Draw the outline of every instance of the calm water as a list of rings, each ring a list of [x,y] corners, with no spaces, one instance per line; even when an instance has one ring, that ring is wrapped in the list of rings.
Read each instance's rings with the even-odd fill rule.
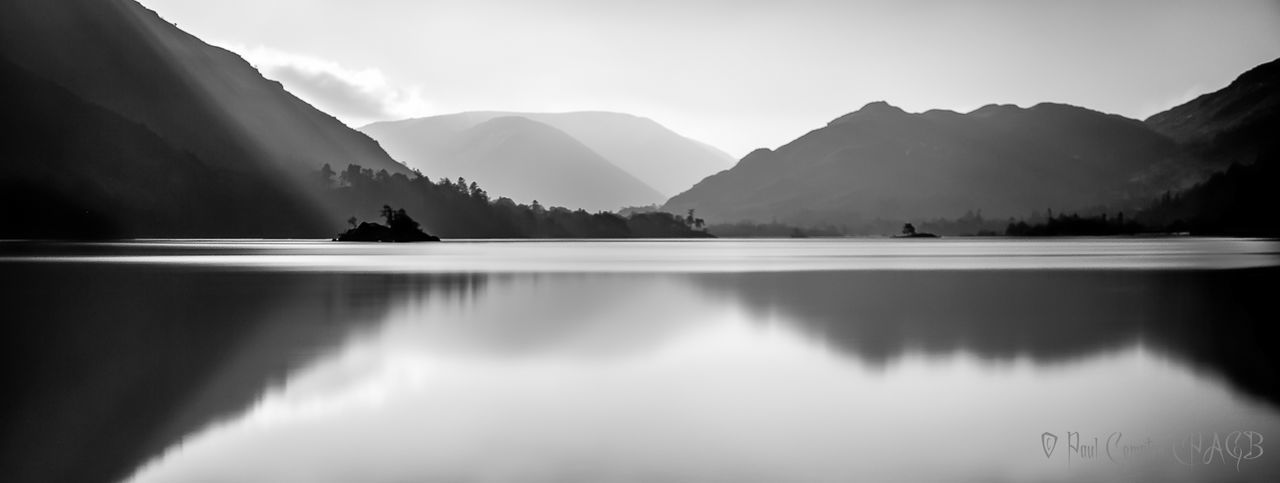
[[[582,242],[454,242],[420,245],[339,244],[326,242],[199,241],[98,244],[0,244],[6,391],[0,481],[545,482],[1077,481],[1083,479],[1153,481],[1280,481],[1280,332],[1274,327],[1280,244],[1271,241],[1172,238],[1155,240],[834,240]]]

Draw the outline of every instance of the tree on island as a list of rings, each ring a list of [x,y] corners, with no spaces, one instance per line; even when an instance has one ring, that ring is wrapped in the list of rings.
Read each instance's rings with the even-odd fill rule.
[[[409,216],[403,208],[394,211],[389,205],[384,205],[383,210],[383,215],[392,231],[396,233],[410,233],[421,232],[420,224]]]
[[[695,209],[689,209],[687,212],[687,216],[685,219],[685,224],[691,228],[697,229],[701,229],[705,223],[703,219],[695,217]]]
[[[922,232],[918,232],[912,223],[905,223],[902,228],[901,234],[894,237],[899,238],[937,238],[938,236],[932,233]]]
[[[388,205],[384,205],[379,213],[386,221],[387,225],[365,222],[338,236],[334,241],[367,241],[390,242],[438,241],[439,238],[428,234],[422,231],[419,223],[411,218],[404,209],[394,209]],[[355,225],[356,218],[352,217],[348,222]]]

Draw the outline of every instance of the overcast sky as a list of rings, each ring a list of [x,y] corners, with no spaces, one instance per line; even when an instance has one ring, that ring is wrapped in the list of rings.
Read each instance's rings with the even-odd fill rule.
[[[975,1],[533,0],[457,1],[373,0],[141,0],[143,4],[202,39],[238,52],[297,95],[356,127],[372,121],[476,110],[564,111],[605,110],[639,114],[740,157],[756,147],[776,147],[870,101],[884,100],[914,112],[938,107],[966,111],[991,103],[1061,102],[1141,118],[1222,86],[1248,68],[1280,56],[1280,1]]]

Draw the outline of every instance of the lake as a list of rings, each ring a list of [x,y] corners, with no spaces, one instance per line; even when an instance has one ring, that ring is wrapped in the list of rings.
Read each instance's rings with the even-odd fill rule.
[[[230,240],[93,243],[0,243],[6,389],[0,481],[536,482],[1137,481],[1280,481],[1280,330],[1276,329],[1280,242],[1202,238],[1033,240],[962,238],[936,240],[865,239],[585,241],[460,241],[409,245]]]

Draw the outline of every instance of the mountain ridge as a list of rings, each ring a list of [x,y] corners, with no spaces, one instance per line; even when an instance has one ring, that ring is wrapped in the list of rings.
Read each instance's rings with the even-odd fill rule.
[[[428,172],[436,163],[428,157],[430,152],[416,152],[412,138],[425,138],[424,142],[435,142],[467,126],[500,116],[520,116],[550,125],[568,134],[619,168],[660,192],[663,196],[650,202],[661,202],[667,197],[684,189],[703,177],[727,168],[736,162],[731,156],[705,143],[679,134],[649,118],[632,114],[607,111],[576,111],[551,113],[508,111],[467,111],[458,113],[374,123],[359,128],[377,139],[398,158]],[[419,144],[416,149],[430,149]]]
[[[662,197],[657,192],[614,165],[576,139],[553,126],[520,116],[500,116],[487,119],[450,135],[439,144],[431,147],[433,155],[444,161],[435,171],[475,181],[486,190],[522,203],[537,201],[546,206],[562,206],[592,211],[615,210],[629,203],[638,204]]]
[[[1280,145],[1275,133],[1280,131],[1280,59],[1275,59],[1249,69],[1218,90],[1202,94],[1187,102],[1148,117],[1144,122],[1153,129],[1175,140],[1216,167],[1223,168],[1233,163],[1250,164],[1265,150],[1276,150]]]
[[[187,219],[180,233],[218,234],[236,217],[260,218],[258,236],[319,235],[340,226],[350,214],[331,205],[314,190],[309,175],[326,162],[339,167],[353,162],[394,173],[410,173],[409,169],[392,159],[373,139],[352,129],[287,92],[280,83],[265,78],[246,61],[231,51],[210,45],[167,22],[155,12],[131,0],[68,0],[56,2],[14,0],[0,4],[0,58],[40,79],[58,85],[70,95],[145,127],[178,151],[189,153],[219,176],[231,176],[274,194],[268,196],[296,209],[296,220],[311,219],[302,226],[286,227],[264,222],[268,218],[279,221],[283,218],[259,213],[238,214],[228,210],[208,212],[206,217]],[[94,169],[89,159],[68,165],[67,178],[88,178]],[[49,131],[43,143],[79,142]],[[134,182],[119,180],[114,189],[151,189]],[[120,214],[118,226],[139,226]],[[140,194],[122,194],[139,200]]]
[[[844,115],[773,150],[755,150],[730,170],[708,177],[667,202],[663,209],[676,213],[694,209],[704,218],[718,222],[786,222],[804,225],[857,225],[876,218],[907,219],[954,217],[971,210],[983,210],[998,217],[1023,216],[1041,209],[1130,208],[1171,186],[1187,186],[1200,175],[1170,140],[1148,129],[1142,122],[1085,108],[1057,103],[1040,103],[1028,108],[1008,105],[987,105],[964,114],[938,110],[910,114],[881,100]]]

